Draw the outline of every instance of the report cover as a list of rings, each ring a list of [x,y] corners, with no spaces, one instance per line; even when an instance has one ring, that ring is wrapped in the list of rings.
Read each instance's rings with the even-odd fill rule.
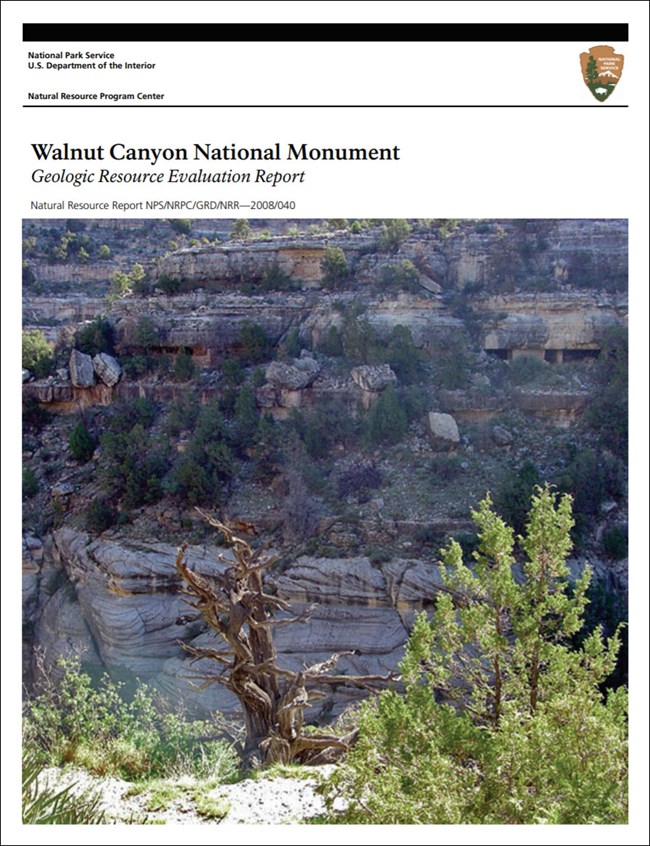
[[[396,827],[422,843],[437,829],[464,842],[519,842],[543,824],[566,825],[585,842],[643,842],[643,750],[647,736],[647,621],[640,513],[647,495],[646,291],[647,287],[647,108],[638,34],[648,14],[634,3],[616,5],[617,16],[568,4],[535,3],[516,25],[506,3],[490,13],[472,4],[403,4],[400,13],[380,2],[364,24],[365,4],[281,4],[272,10],[248,3],[199,3],[186,20],[168,3],[153,22],[149,4],[94,4],[80,22],[77,4],[6,3],[4,28],[3,287],[5,393],[3,482],[5,643],[3,778],[14,791],[7,842],[58,842],[32,824],[99,825],[92,835],[110,843],[112,825],[166,825],[155,837],[169,843],[190,826],[216,826],[240,839],[300,839],[307,826],[355,826],[354,837],[372,837],[372,825]],[[11,572],[22,543],[22,610]],[[22,754],[22,811],[17,789]]]

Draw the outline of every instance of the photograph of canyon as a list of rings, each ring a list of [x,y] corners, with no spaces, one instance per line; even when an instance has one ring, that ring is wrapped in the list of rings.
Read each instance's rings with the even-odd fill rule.
[[[628,407],[627,401],[628,221],[616,219],[60,219],[23,220],[23,819],[24,823],[311,824],[611,824],[627,822]]]

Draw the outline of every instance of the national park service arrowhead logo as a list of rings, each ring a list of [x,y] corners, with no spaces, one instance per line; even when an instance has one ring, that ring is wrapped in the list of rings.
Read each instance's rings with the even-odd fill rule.
[[[613,92],[621,77],[624,63],[624,55],[616,53],[611,46],[602,45],[593,47],[588,52],[580,53],[580,58],[583,80],[595,98],[600,102],[604,102]]]

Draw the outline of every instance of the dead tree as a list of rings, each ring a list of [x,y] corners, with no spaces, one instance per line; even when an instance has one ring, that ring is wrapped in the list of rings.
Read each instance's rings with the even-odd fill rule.
[[[221,684],[234,693],[243,708],[246,732],[244,760],[264,763],[301,761],[314,763],[349,748],[355,733],[342,737],[326,733],[303,734],[304,711],[311,702],[324,697],[323,687],[345,684],[373,691],[381,689],[395,675],[337,675],[332,672],[341,657],[350,653],[334,654],[326,661],[295,671],[278,666],[273,634],[273,628],[306,621],[309,612],[296,616],[275,617],[279,611],[289,615],[290,605],[285,600],[265,592],[264,572],[278,560],[261,550],[253,550],[247,542],[234,535],[230,528],[197,509],[208,522],[222,533],[234,556],[234,561],[220,556],[221,561],[230,565],[221,573],[205,576],[189,569],[186,558],[187,543],[180,548],[176,560],[176,568],[184,583],[184,591],[193,597],[188,602],[220,637],[223,648],[201,648],[182,643],[182,648],[195,659],[211,659],[223,668],[222,672],[206,678],[200,683],[203,689],[213,683]]]

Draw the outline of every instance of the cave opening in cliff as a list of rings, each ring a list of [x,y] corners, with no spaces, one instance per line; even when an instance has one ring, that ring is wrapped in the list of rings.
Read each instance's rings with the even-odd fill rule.
[[[563,361],[566,363],[570,363],[595,360],[600,356],[600,349],[567,349],[563,351]]]
[[[493,349],[487,349],[486,352],[491,356],[499,360],[507,361],[511,359],[511,351],[505,348],[495,348]]]
[[[595,360],[600,356],[600,349],[546,349],[544,352],[544,360],[549,363],[555,364],[570,363]]]

